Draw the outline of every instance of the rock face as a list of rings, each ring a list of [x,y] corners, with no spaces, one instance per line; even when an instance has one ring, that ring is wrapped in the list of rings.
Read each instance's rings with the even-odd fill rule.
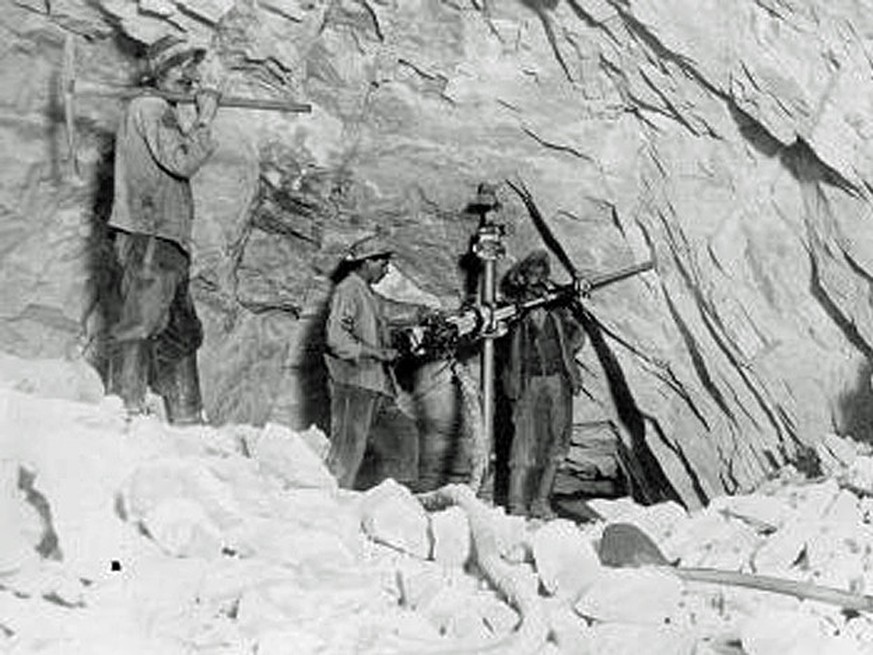
[[[585,0],[479,3],[262,0],[154,2],[119,0],[16,1],[5,11],[0,52],[0,348],[26,358],[58,357],[80,349],[101,373],[105,370],[105,325],[111,292],[111,252],[103,226],[111,200],[112,137],[122,105],[79,97],[75,116],[82,184],[72,183],[58,82],[64,36],[79,35],[77,70],[83,80],[125,83],[135,78],[138,49],[169,31],[182,30],[215,45],[211,73],[228,79],[227,92],[310,102],[313,112],[301,115],[222,109],[215,128],[222,147],[195,180],[197,211],[194,290],[207,335],[200,359],[208,415],[216,422],[282,422],[296,429],[326,422],[320,331],[332,270],[344,245],[379,226],[389,231],[399,250],[397,266],[414,288],[451,310],[466,297],[469,281],[459,261],[477,224],[464,210],[481,180],[522,179],[579,269],[599,272],[654,257],[658,270],[597,292],[591,300],[590,345],[583,351],[586,391],[575,404],[577,421],[610,421],[621,439],[636,490],[651,500],[671,496],[691,507],[723,492],[745,491],[785,461],[803,461],[821,435],[834,430],[869,439],[871,313],[869,284],[873,254],[869,198],[871,177],[868,49],[872,18],[859,3],[797,0],[790,3]],[[510,228],[502,271],[540,240],[517,196],[502,184],[498,218]]]

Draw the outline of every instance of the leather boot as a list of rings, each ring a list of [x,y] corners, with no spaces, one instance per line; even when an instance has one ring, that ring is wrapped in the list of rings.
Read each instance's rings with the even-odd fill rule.
[[[175,425],[190,425],[202,423],[202,405],[196,351],[173,362],[163,362],[157,372],[156,386],[163,399],[168,421]]]
[[[118,394],[122,399],[129,416],[141,415],[146,413],[146,406],[145,401],[148,382],[148,344],[143,340],[123,341],[119,346],[119,372],[115,382]]]
[[[549,501],[556,476],[558,468],[558,462],[550,462],[544,467],[536,489],[534,498],[531,504],[531,515],[538,518],[547,519],[551,519],[556,518],[556,514],[552,508]]]
[[[526,489],[529,472],[529,467],[516,466],[511,468],[510,474],[508,496],[508,510],[510,515],[527,515]]]

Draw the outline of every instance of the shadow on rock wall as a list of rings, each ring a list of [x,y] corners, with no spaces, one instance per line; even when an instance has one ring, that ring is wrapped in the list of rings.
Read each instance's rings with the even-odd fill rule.
[[[858,368],[855,383],[853,389],[840,395],[837,401],[837,416],[835,416],[835,429],[839,434],[849,436],[859,441],[873,444],[873,381],[870,376],[873,372],[873,362],[869,359]]]
[[[86,356],[97,371],[110,394],[116,388],[112,380],[112,367],[113,349],[108,330],[117,321],[120,304],[120,290],[119,283],[121,272],[114,250],[114,242],[107,224],[112,210],[114,174],[114,136],[107,133],[102,135],[100,155],[94,171],[94,190],[90,215],[90,232],[87,247],[87,266],[91,299],[88,320],[88,348]]]
[[[301,397],[299,410],[299,420],[302,425],[317,425],[325,434],[330,434],[330,398],[327,372],[323,357],[326,340],[326,325],[330,303],[329,299],[319,306],[317,311],[301,338],[302,357],[299,366],[299,378],[301,389]]]
[[[633,496],[637,501],[649,503],[665,500],[680,500],[659,463],[646,442],[646,419],[654,421],[653,417],[646,417],[639,408],[619,362],[607,343],[600,325],[592,315],[584,311],[577,311],[576,315],[587,335],[606,376],[619,424],[619,454],[629,478],[628,483]],[[705,494],[698,488],[697,492],[705,501]]]

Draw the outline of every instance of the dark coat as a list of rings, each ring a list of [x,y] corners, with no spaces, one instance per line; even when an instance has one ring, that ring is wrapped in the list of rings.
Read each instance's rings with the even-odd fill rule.
[[[556,319],[554,322],[558,338],[565,377],[574,395],[578,393],[582,385],[581,373],[575,359],[575,355],[585,343],[585,332],[568,309],[561,307],[548,310],[551,316]],[[532,343],[529,334],[531,326],[531,317],[524,317],[511,330],[509,335],[508,356],[503,369],[503,382],[506,395],[511,399],[520,398],[529,375],[527,371],[523,370],[525,359],[522,352],[525,343]]]

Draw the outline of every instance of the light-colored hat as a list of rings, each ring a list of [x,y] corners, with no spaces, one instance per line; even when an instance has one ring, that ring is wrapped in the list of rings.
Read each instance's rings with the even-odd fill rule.
[[[203,59],[207,51],[204,46],[195,44],[186,37],[175,34],[168,34],[154,42],[148,49],[147,56],[149,67],[152,75],[156,77],[174,67],[192,60],[197,63]]]
[[[393,255],[394,251],[388,243],[381,237],[377,235],[373,235],[360,240],[352,244],[346,253],[345,260],[351,262],[356,262],[370,259],[389,258]]]

